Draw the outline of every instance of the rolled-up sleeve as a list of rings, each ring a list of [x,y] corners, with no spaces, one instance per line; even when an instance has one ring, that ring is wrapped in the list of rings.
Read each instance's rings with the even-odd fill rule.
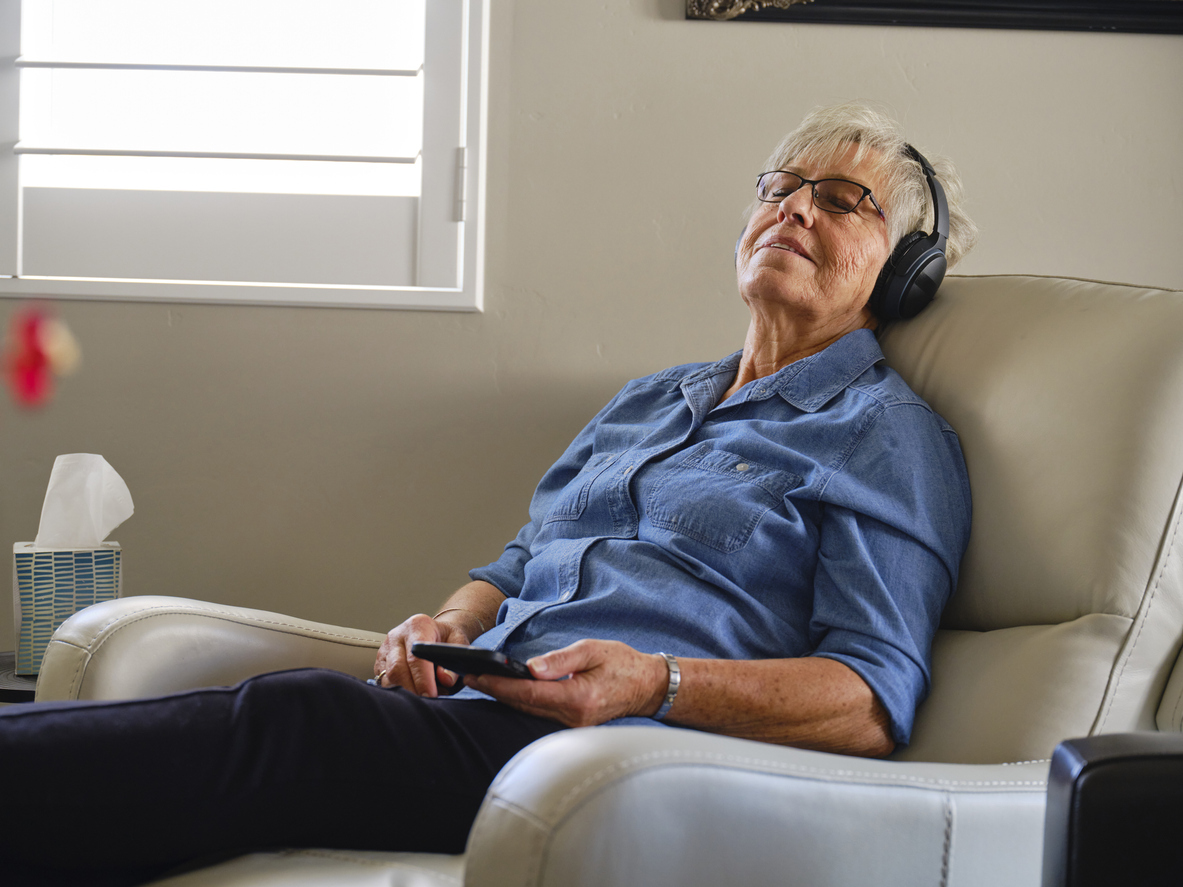
[[[971,513],[969,484],[959,443],[951,428],[923,404],[886,405],[871,415],[853,448],[836,467],[823,492],[823,513],[810,633],[817,654],[843,662],[863,678],[888,711],[896,743],[908,742],[917,705],[927,694],[930,682],[931,645],[943,609],[956,584],[960,560],[968,542]]]

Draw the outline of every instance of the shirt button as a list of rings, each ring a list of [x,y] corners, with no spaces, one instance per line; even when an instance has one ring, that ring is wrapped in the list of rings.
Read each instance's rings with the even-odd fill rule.
[[[744,472],[748,471],[750,467],[748,463],[741,462],[735,466],[736,470],[740,472]]]

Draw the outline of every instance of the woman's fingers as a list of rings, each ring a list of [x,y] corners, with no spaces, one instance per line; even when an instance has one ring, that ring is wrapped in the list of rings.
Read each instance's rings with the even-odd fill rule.
[[[441,640],[440,628],[433,619],[425,614],[416,614],[391,630],[379,650],[375,665],[375,673],[380,676],[378,684],[385,687],[399,686],[421,695],[437,696],[435,666],[431,663],[415,657],[411,651],[412,644],[420,642],[433,643]]]
[[[528,663],[538,680],[534,681],[486,676],[470,679],[469,683],[475,688],[527,713],[549,718],[569,726],[587,726],[630,715],[649,716],[657,707],[652,701],[666,685],[669,670],[661,657],[642,653],[620,642],[587,640],[532,659]]]

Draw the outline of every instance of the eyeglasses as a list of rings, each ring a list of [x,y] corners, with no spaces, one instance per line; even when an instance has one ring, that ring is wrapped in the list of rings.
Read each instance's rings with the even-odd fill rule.
[[[757,198],[762,202],[779,203],[805,185],[812,186],[813,205],[822,210],[834,214],[848,214],[855,211],[865,198],[869,198],[881,219],[885,220],[885,213],[875,199],[870,189],[858,183],[844,179],[832,178],[820,180],[809,180],[791,172],[778,170],[761,173],[757,181]]]

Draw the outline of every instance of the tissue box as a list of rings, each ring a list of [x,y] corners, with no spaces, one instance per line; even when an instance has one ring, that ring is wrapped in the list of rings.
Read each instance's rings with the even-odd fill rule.
[[[66,549],[38,548],[32,542],[14,544],[14,610],[17,640],[15,673],[19,675],[38,675],[43,656],[53,632],[71,615],[89,605],[122,596],[121,548],[117,542],[107,542],[95,549]]]

